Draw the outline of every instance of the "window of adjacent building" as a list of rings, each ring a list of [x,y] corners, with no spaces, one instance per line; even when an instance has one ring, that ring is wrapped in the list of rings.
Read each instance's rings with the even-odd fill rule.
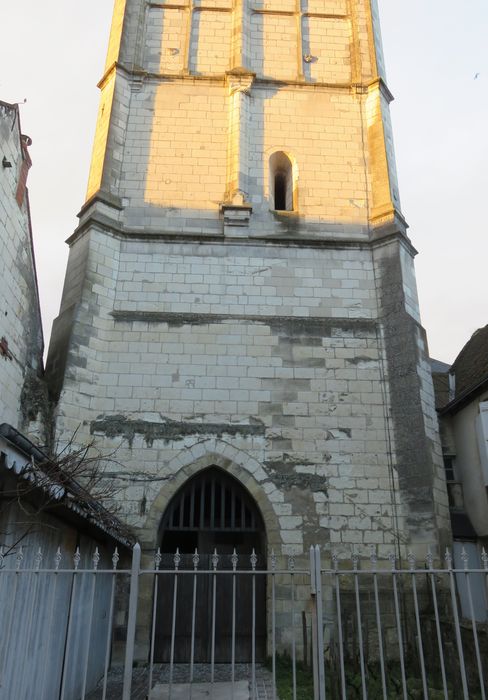
[[[271,208],[277,211],[292,211],[296,210],[296,179],[294,176],[294,167],[288,155],[281,151],[277,151],[270,156],[270,184]]]
[[[476,432],[481,465],[482,473],[485,485],[488,486],[488,401],[481,401],[479,405],[479,414],[476,420]]]
[[[445,455],[444,458],[444,464],[446,479],[447,482],[456,480],[455,476],[454,461],[454,457]]]

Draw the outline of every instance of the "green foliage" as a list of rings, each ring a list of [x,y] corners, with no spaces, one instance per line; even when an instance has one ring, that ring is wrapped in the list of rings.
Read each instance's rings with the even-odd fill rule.
[[[280,700],[293,700],[293,678],[292,659],[287,655],[276,657],[277,694]],[[313,678],[312,670],[304,666],[301,662],[297,662],[296,667],[296,683],[297,691],[296,696],[297,700],[310,700],[314,697]],[[268,660],[268,667],[271,668],[271,662]]]

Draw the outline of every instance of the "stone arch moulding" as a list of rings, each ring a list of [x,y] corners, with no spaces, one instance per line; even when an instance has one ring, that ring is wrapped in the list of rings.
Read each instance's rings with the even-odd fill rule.
[[[158,533],[161,519],[173,497],[186,481],[203,470],[213,466],[219,467],[235,478],[248,491],[255,501],[259,509],[265,525],[268,548],[280,553],[282,543],[279,520],[262,484],[268,477],[259,463],[248,454],[221,441],[211,440],[184,449],[166,465],[166,470],[175,475],[164,483],[150,507],[148,515],[141,533],[146,547],[154,548],[158,547]]]

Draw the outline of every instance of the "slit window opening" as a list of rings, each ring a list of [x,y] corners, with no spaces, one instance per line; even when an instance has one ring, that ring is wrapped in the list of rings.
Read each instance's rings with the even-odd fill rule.
[[[269,161],[270,173],[270,190],[271,208],[277,211],[294,211],[296,208],[296,183],[294,180],[294,172],[292,163],[289,157],[283,151],[279,151],[272,154]]]
[[[275,210],[285,210],[289,207],[286,206],[287,202],[287,189],[286,176],[282,173],[277,173],[274,180],[275,184],[274,194]]]

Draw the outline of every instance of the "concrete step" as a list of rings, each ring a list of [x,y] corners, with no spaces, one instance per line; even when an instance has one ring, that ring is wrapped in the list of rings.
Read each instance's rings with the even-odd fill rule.
[[[210,683],[192,683],[194,684],[183,683],[173,684],[171,690],[171,700],[213,700],[249,700],[250,696],[249,685],[248,681],[236,681],[234,684],[234,694],[232,695],[232,682],[215,682],[212,687]],[[169,684],[158,684],[153,689],[150,696],[151,700],[169,700]]]

